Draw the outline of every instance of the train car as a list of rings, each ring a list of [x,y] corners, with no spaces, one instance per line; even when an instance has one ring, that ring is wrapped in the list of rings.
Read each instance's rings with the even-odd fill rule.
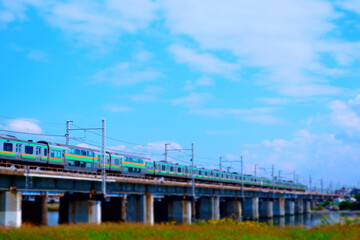
[[[42,143],[36,143],[30,140],[28,141],[20,140],[13,136],[7,135],[0,135],[0,156],[3,161],[26,164],[36,163],[39,164],[48,164],[50,160],[49,157],[49,149],[47,145]]]
[[[133,175],[144,176],[148,175],[181,179],[187,180],[194,178],[198,181],[231,183],[248,187],[260,187],[299,191],[305,191],[306,186],[301,184],[290,181],[271,180],[263,177],[256,177],[249,175],[242,175],[236,172],[229,172],[221,171],[216,169],[212,170],[198,167],[186,166],[164,161],[157,162],[150,159],[140,157],[121,154],[114,151],[106,151],[105,156],[105,165],[102,164],[102,154],[99,150],[90,148],[41,141],[37,142],[20,140],[13,136],[7,135],[0,135],[0,156],[2,161],[23,164],[42,165],[58,167],[71,170],[81,170],[85,171],[98,172],[105,168],[106,172],[117,173],[125,175]]]

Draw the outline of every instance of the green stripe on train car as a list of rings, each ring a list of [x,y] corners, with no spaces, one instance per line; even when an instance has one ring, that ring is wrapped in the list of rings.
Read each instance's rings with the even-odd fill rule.
[[[17,154],[15,153],[9,153],[11,152],[7,153],[2,153],[1,151],[0,155],[10,156],[14,156]]]
[[[125,166],[133,167],[140,168],[145,168],[145,166],[135,164],[129,163],[124,163],[123,161],[122,165]]]

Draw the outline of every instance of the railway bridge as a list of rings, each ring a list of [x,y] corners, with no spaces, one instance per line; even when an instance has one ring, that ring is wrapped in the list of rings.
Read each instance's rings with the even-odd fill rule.
[[[55,195],[60,197],[59,223],[99,223],[109,221],[138,222],[150,224],[156,222],[175,221],[179,223],[190,224],[195,220],[217,220],[224,217],[231,217],[239,220],[246,219],[272,218],[274,216],[282,216],[309,213],[316,202],[334,199],[337,195],[289,191],[265,188],[243,187],[241,185],[197,182],[195,184],[195,198],[192,193],[192,181],[183,181],[153,177],[127,176],[112,174],[108,174],[106,178],[106,195],[101,194],[102,175],[96,173],[54,168],[18,165],[4,163],[0,165],[0,226],[21,226],[22,221],[28,221],[38,224],[47,224],[47,202],[48,196]]]

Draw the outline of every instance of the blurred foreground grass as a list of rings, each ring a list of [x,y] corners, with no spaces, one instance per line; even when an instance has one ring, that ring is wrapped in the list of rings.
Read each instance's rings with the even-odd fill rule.
[[[300,227],[289,227],[283,228],[256,222],[239,222],[229,219],[217,221],[211,221],[189,225],[184,225],[162,224],[151,226],[140,224],[108,223],[104,223],[100,225],[87,224],[65,225],[36,227],[38,226],[25,225],[18,229],[4,228],[0,228],[0,239],[64,239],[68,240],[73,239],[157,239],[155,240],[164,239],[238,239],[250,240],[251,239],[269,239],[273,240],[280,239],[356,239],[360,239],[360,224],[356,221],[347,220],[340,224],[330,225],[325,225],[308,229]]]

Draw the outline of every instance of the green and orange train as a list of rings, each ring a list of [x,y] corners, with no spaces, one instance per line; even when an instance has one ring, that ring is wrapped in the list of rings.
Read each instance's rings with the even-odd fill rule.
[[[187,166],[161,161],[154,161],[147,158],[121,154],[114,151],[106,151],[105,162],[105,168],[107,172],[125,175],[154,176],[184,180],[195,178],[196,181],[211,182],[219,182],[233,184],[243,184],[247,186],[282,189],[297,191],[306,191],[306,186],[302,184],[289,181],[273,180],[266,178],[244,175],[234,172],[228,172],[217,170],[212,170],[203,168]],[[13,163],[57,167],[72,170],[70,169],[94,172],[100,171],[104,167],[101,160],[102,156],[101,152],[95,149],[42,141],[35,142],[31,141],[20,140],[13,136],[5,135],[0,135],[0,160]]]

